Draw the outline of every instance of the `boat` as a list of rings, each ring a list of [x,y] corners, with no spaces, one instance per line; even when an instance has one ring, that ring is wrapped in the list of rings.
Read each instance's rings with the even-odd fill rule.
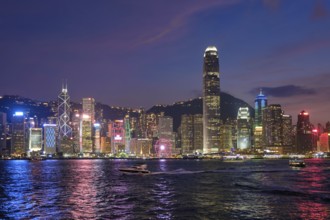
[[[41,161],[45,160],[45,158],[40,156],[35,156],[33,157],[32,158],[31,156],[30,161]]]
[[[289,162],[289,166],[296,167],[305,167],[306,165],[303,159],[290,159]]]
[[[120,171],[125,174],[148,174],[152,173],[148,170],[147,171],[147,166],[146,164],[142,164],[140,165],[136,165],[131,167],[127,167],[119,168],[119,172]]]

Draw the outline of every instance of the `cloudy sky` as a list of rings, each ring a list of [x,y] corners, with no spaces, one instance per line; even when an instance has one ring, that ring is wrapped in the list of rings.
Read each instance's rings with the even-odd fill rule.
[[[54,100],[60,91],[62,82],[67,80],[72,100],[79,101],[84,97],[93,97],[98,101],[110,105],[148,108],[155,104],[167,104],[200,96],[202,87],[202,69],[203,53],[207,46],[214,45],[218,48],[220,60],[221,82],[221,90],[240,98],[252,105],[260,87],[263,88],[270,104],[281,104],[285,113],[293,115],[294,122],[300,110],[306,110],[310,112],[311,121],[324,123],[330,119],[330,1],[320,0],[181,0],[107,0],[103,1],[63,0],[32,0],[26,1],[0,0],[0,95],[15,94],[39,100]]]

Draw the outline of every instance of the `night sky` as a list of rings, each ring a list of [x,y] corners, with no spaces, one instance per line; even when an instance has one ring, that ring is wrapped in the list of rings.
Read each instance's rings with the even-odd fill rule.
[[[44,101],[55,100],[60,91],[63,80],[67,80],[71,99],[78,102],[84,97],[94,97],[97,101],[114,106],[143,107],[148,108],[156,104],[167,104],[200,96],[202,89],[202,75],[203,53],[207,46],[214,45],[218,48],[220,61],[221,83],[221,90],[242,99],[252,105],[259,88],[263,88],[270,104],[281,104],[285,112],[292,115],[294,122],[302,109],[310,112],[311,121],[324,123],[330,119],[330,1],[294,0],[236,0],[150,0],[86,1],[32,0],[26,1],[0,0],[0,94],[18,95]]]

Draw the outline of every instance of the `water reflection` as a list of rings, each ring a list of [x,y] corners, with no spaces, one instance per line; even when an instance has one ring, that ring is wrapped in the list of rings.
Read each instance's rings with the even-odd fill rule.
[[[306,168],[299,172],[296,187],[302,191],[306,193],[306,198],[298,203],[296,203],[298,210],[302,219],[330,219],[329,206],[321,202],[325,199],[330,200],[329,185],[327,173],[323,166],[324,162],[321,160],[309,160]]]
[[[217,161],[185,161],[181,160],[147,161],[148,167],[154,174],[143,176],[139,175],[131,176],[124,175],[118,171],[119,167],[134,165],[136,161],[122,160],[55,160],[38,162],[18,161],[0,161],[0,219],[42,218],[49,219],[59,218],[64,219],[208,219],[287,219],[329,219],[330,179],[329,161],[324,161],[319,164],[311,161],[305,169],[295,170],[289,168],[286,161],[260,161],[252,163],[224,163]]]

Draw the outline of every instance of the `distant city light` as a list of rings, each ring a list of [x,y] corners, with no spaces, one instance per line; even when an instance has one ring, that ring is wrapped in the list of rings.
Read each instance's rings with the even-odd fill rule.
[[[114,138],[114,140],[122,140],[122,137],[121,136],[117,134]]]
[[[99,123],[95,123],[94,126],[95,127],[100,127],[100,124]]]
[[[89,115],[85,114],[83,114],[82,118],[85,119],[89,119],[91,117]]]
[[[165,146],[163,145],[161,145],[160,148],[160,150],[163,150],[161,151],[165,150]]]
[[[317,133],[319,131],[317,129],[313,129],[312,132]]]
[[[25,114],[22,112],[15,112],[14,116],[23,116]]]
[[[43,126],[53,126],[54,127],[58,125],[54,124],[43,124]]]

